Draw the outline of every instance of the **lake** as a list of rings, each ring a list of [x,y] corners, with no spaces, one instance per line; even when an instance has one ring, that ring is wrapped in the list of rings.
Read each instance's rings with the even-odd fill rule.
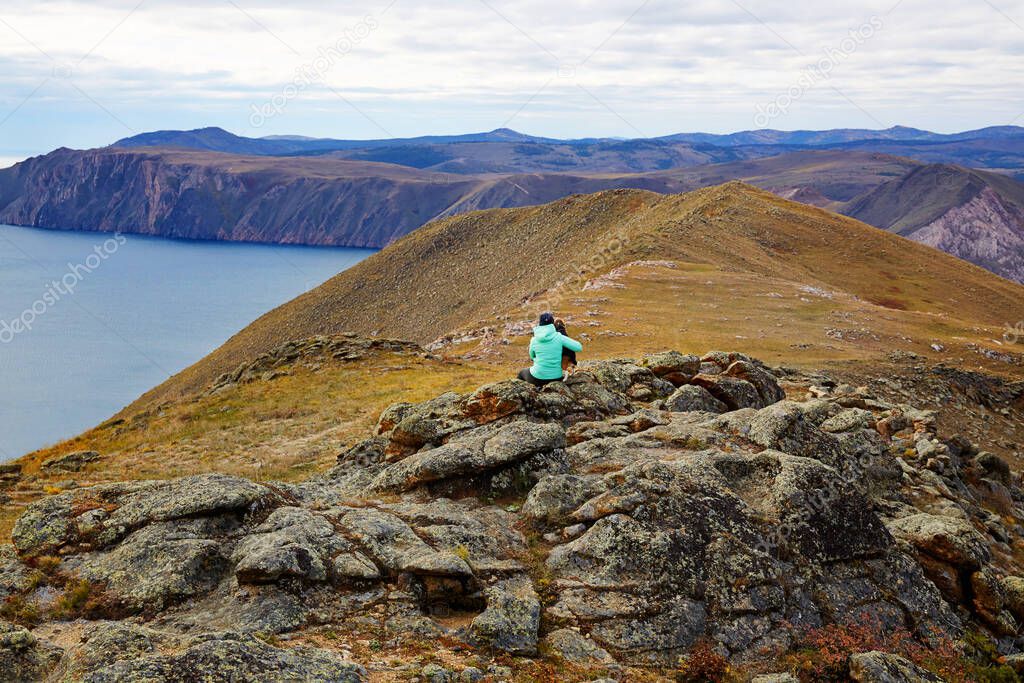
[[[144,392],[206,355],[261,314],[316,286],[373,253],[373,249],[321,248],[170,240],[132,235],[41,230],[0,225],[0,460],[6,460],[75,435],[113,415]]]

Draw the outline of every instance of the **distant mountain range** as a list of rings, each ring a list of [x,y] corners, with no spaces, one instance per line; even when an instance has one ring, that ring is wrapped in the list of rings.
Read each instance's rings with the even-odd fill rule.
[[[504,128],[488,132],[463,135],[371,140],[353,140],[283,136],[256,138],[238,136],[216,127],[187,131],[158,131],[121,139],[111,146],[121,148],[155,147],[191,149],[248,155],[287,156],[326,155],[365,161],[377,161],[448,173],[620,172],[641,172],[778,155],[782,153],[818,149],[849,149],[884,152],[936,163],[952,163],[1024,177],[1024,128],[1013,126],[991,127],[952,134],[941,134],[897,125],[886,130],[840,129],[821,131],[782,131],[766,129],[726,134],[688,133],[645,139],[586,138],[563,140],[531,136]]]
[[[217,128],[148,133],[119,141],[110,147],[81,151],[61,149],[0,171],[0,222],[50,228],[132,232],[180,238],[346,246],[381,247],[433,220],[473,210],[538,205],[570,195],[623,187],[672,194],[739,179],[788,198],[847,215],[941,249],[1014,280],[1024,281],[1024,186],[1015,177],[1024,177],[1024,128],[998,127],[947,135],[898,126],[887,130],[749,131],[728,135],[684,134],[655,139],[600,139],[558,140],[528,136],[506,129],[469,135],[362,141],[279,136],[247,139]]]

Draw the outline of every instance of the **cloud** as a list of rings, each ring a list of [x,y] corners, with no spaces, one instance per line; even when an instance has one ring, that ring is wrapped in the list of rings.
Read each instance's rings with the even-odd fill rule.
[[[986,2],[859,0],[839,6],[805,0],[697,0],[687,3],[593,0],[456,0],[428,5],[410,0],[324,3],[311,1],[229,0],[217,3],[161,0],[58,0],[0,9],[0,121],[0,151],[11,138],[41,151],[57,134],[39,135],[38,120],[63,121],[61,145],[100,145],[127,134],[126,130],[218,125],[246,134],[296,133],[340,137],[379,137],[382,129],[401,135],[467,131],[508,125],[543,135],[659,135],[688,130],[724,131],[754,127],[757,107],[795,90],[813,67],[832,57],[828,77],[809,86],[771,125],[787,129],[906,124],[939,130],[1007,123],[1024,110],[1017,86],[1024,75],[1024,2],[1003,0],[998,11]],[[259,130],[250,126],[252,109],[278,98],[304,74],[308,82]],[[881,25],[850,51],[849,35],[875,20]]]

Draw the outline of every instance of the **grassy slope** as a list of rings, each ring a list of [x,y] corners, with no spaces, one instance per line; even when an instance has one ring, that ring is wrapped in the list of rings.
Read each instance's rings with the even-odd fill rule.
[[[738,182],[685,194],[665,196],[639,191],[619,190],[568,198],[545,206],[471,213],[431,224],[295,300],[264,315],[209,356],[142,397],[129,411],[193,391],[243,362],[289,339],[346,331],[369,335],[378,333],[428,342],[471,321],[491,322],[516,309],[524,300],[569,278],[581,268],[599,272],[638,259],[669,259],[836,290],[892,309],[925,312],[971,325],[1002,326],[1004,322],[1024,319],[1024,289],[965,262],[847,218],[785,200]]]

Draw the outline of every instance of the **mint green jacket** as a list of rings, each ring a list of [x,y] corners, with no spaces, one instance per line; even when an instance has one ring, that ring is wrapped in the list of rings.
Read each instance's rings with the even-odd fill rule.
[[[529,371],[536,379],[545,380],[559,379],[563,374],[561,362],[563,346],[575,352],[582,352],[582,344],[558,332],[553,324],[535,327],[533,337],[530,342],[529,353],[534,362]]]

